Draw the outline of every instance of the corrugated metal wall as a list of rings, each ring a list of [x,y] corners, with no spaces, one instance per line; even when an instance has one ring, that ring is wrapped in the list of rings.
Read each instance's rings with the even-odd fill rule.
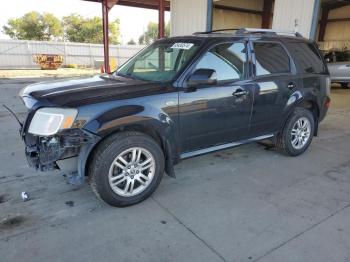
[[[214,7],[213,16],[213,29],[232,28],[239,28],[243,27],[260,28],[261,26],[261,22],[262,18],[261,15],[240,12],[219,8]],[[226,7],[234,7],[258,11],[262,11],[263,7],[263,0],[216,0],[213,4]]]
[[[251,14],[227,10],[225,10],[214,8],[213,17],[213,29],[234,28],[248,27],[249,28],[260,28],[261,26],[261,22],[262,18],[261,15]]]
[[[342,50],[346,49],[350,50],[350,40],[346,41],[347,40],[341,40],[339,41],[332,41],[320,42],[318,43],[321,50],[326,50],[337,49]]]
[[[346,40],[350,41],[350,21],[338,21],[336,22],[328,22],[327,25],[325,35],[325,41],[333,41]],[[346,6],[341,8],[331,10],[329,13],[328,19],[346,18],[350,18],[350,6]]]
[[[80,66],[93,67],[96,61],[103,61],[103,44],[88,44],[84,43],[54,42],[29,41],[15,40],[0,40],[0,69],[25,68],[38,68],[39,66],[33,62],[33,55],[40,54],[53,54],[62,55],[64,58],[64,65],[71,64],[76,64]],[[143,46],[123,45],[110,45],[110,54],[111,58],[116,58],[117,62],[117,65],[120,65],[144,47]]]
[[[314,7],[315,0],[275,0],[274,14],[272,28],[276,30],[292,31],[296,30],[301,33],[305,37],[309,38],[312,23],[312,19]]]
[[[184,35],[188,35],[200,31],[206,31],[207,19],[207,0],[173,0],[169,3],[171,3],[171,35],[173,36]]]

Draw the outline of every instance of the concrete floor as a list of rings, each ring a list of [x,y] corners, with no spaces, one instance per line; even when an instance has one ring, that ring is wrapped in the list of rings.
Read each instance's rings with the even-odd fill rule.
[[[40,173],[28,168],[23,153],[23,146],[18,136],[16,122],[1,107],[0,116],[0,261],[171,261],[260,261],[273,262],[304,261],[331,262],[350,261],[350,90],[334,89],[332,107],[325,121],[321,124],[319,137],[315,138],[309,150],[302,156],[294,158],[285,156],[255,144],[248,145],[187,160],[176,166],[177,180],[165,176],[159,188],[151,198],[138,205],[123,209],[113,208],[97,200],[87,184],[79,188],[67,184],[64,178],[56,172]],[[13,107],[22,117],[25,109],[16,95],[21,87],[27,84],[28,80],[10,80],[2,79],[0,85],[0,104],[5,103]],[[28,191],[32,200],[22,203],[21,191]],[[73,201],[73,206],[66,205],[66,201]]]

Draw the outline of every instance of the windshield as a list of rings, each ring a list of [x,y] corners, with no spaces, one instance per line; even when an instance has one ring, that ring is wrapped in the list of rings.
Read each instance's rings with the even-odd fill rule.
[[[117,71],[117,75],[134,78],[142,80],[161,82],[171,81],[185,66],[197,51],[199,46],[198,43],[186,42],[158,42],[146,48],[137,55],[127,62]]]

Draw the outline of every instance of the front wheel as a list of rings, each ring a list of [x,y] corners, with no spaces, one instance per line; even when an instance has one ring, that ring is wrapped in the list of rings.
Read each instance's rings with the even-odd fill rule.
[[[302,108],[296,108],[288,119],[284,128],[277,140],[277,147],[282,151],[287,154],[292,156],[296,156],[304,153],[311,143],[313,138],[314,130],[315,126],[315,122],[313,114],[309,110]]]
[[[109,137],[99,145],[94,153],[90,170],[91,185],[93,190],[99,198],[111,205],[119,207],[127,206],[138,203],[151,195],[160,183],[164,170],[164,155],[159,145],[150,137],[144,134],[137,132],[124,132]]]

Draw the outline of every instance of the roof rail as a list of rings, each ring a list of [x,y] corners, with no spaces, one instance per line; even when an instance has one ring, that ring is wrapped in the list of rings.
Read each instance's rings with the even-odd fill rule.
[[[238,30],[237,29],[236,34],[252,34],[257,33],[261,34],[280,35],[291,36],[298,37],[302,37],[302,36],[299,32],[287,31],[281,31],[270,29],[251,28],[242,28]]]
[[[207,31],[201,32],[197,32],[193,33],[194,35],[201,34],[207,34],[219,32],[232,31],[237,31],[241,29],[242,28],[226,28],[222,29],[219,29]]]
[[[220,29],[202,32],[195,32],[194,35],[201,34],[207,34],[219,32],[232,31],[236,31],[235,33],[236,35],[243,34],[257,34],[276,35],[281,35],[297,37],[303,37],[299,32],[287,31],[278,31],[270,29],[250,28],[226,28],[224,29]]]

